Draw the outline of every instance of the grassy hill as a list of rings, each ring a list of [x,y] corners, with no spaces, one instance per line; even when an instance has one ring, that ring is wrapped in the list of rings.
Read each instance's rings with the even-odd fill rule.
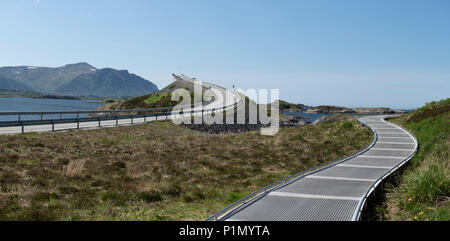
[[[150,108],[171,107],[176,105],[180,103],[181,99],[178,101],[172,101],[172,92],[177,89],[184,89],[190,92],[191,98],[191,103],[195,103],[194,98],[194,83],[186,80],[176,79],[175,81],[164,88],[160,91],[154,93],[133,98],[124,101],[108,104],[99,108],[103,110],[128,109],[141,109]],[[203,87],[203,91],[207,90]]]
[[[417,153],[411,160],[409,165],[404,174],[398,180],[398,186],[388,188],[386,197],[387,199],[386,203],[378,209],[384,211],[381,215],[383,219],[394,220],[450,220],[450,138],[450,98],[442,101],[428,103],[423,107],[409,114],[393,120],[396,123],[408,129],[415,135],[419,142],[419,148]]]

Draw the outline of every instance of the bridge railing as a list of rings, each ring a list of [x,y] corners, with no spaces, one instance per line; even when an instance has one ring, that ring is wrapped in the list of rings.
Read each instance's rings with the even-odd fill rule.
[[[13,127],[22,126],[22,133],[24,133],[24,126],[41,125],[51,125],[54,132],[56,124],[76,123],[79,130],[81,122],[93,122],[97,121],[100,128],[102,121],[115,120],[116,125],[119,125],[119,120],[126,119],[130,119],[132,125],[135,118],[144,118],[144,122],[146,122],[147,118],[156,117],[163,117],[177,116],[189,114],[208,113],[213,113],[219,111],[223,111],[230,108],[237,108],[241,103],[241,98],[238,96],[238,101],[232,104],[218,108],[200,109],[194,109],[204,104],[205,103],[183,106],[169,107],[138,109],[112,110],[72,111],[40,111],[18,112],[0,112],[0,116],[14,116],[18,119],[10,121],[0,121],[0,127]],[[25,116],[33,116],[33,119],[26,119]],[[44,118],[49,115],[52,118]],[[54,116],[60,117],[55,119]]]

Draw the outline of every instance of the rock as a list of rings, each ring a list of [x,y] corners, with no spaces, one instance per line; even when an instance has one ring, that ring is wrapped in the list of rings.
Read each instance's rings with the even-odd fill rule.
[[[319,106],[317,107],[312,107],[307,110],[306,113],[315,114],[325,114],[342,113],[351,114],[355,113],[355,111],[349,108],[344,107],[330,106]]]
[[[366,115],[376,115],[381,114],[379,115],[388,114],[392,114],[397,113],[389,108],[354,108],[354,111],[357,113],[355,114]]]
[[[327,116],[323,116],[319,118],[311,124],[316,125],[320,124],[331,123],[337,121],[349,121],[354,119],[356,117],[353,117],[349,115],[339,114],[334,114],[336,115]]]
[[[310,122],[305,120],[305,118],[300,116],[292,115],[281,115],[280,118],[280,126],[284,127],[295,126],[303,126],[309,124],[310,124]]]

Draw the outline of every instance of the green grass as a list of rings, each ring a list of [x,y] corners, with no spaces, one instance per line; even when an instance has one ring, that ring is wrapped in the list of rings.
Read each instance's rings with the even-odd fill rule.
[[[145,103],[150,106],[151,105],[156,104],[156,103],[161,101],[162,97],[163,98],[171,96],[167,93],[163,94],[157,93],[158,94],[154,94],[149,97],[143,101],[145,102]]]
[[[405,127],[415,135],[419,143],[419,149],[415,156],[411,159],[410,164],[403,176],[400,177],[398,186],[388,188],[387,193],[387,200],[384,208],[382,208],[384,219],[395,220],[450,220],[450,204],[449,200],[450,192],[450,173],[449,169],[450,163],[449,158],[450,142],[449,138],[450,130],[450,98],[439,102],[432,102],[410,114],[393,120],[396,123]]]
[[[166,122],[154,122],[150,124],[96,130],[38,134],[24,134],[9,136],[0,136],[0,220],[202,220],[244,196],[266,185],[295,173],[349,154],[361,149],[373,140],[372,134],[353,120],[352,125],[345,128],[343,122],[282,129],[276,136],[262,136],[257,132],[234,134],[208,135]]]

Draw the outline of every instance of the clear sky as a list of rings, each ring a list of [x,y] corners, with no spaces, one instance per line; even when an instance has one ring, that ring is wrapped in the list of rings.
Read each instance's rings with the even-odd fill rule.
[[[280,99],[311,105],[331,104],[351,107],[362,106],[384,106],[396,108],[408,108],[421,106],[428,101],[450,97],[450,1],[446,0],[331,0],[327,1],[275,0],[160,0],[0,0],[0,66],[31,65],[56,67],[70,63],[87,62],[99,68],[106,67],[129,70],[155,83],[160,89],[171,82],[171,73],[181,73],[227,87],[234,85],[240,88],[280,88]]]

